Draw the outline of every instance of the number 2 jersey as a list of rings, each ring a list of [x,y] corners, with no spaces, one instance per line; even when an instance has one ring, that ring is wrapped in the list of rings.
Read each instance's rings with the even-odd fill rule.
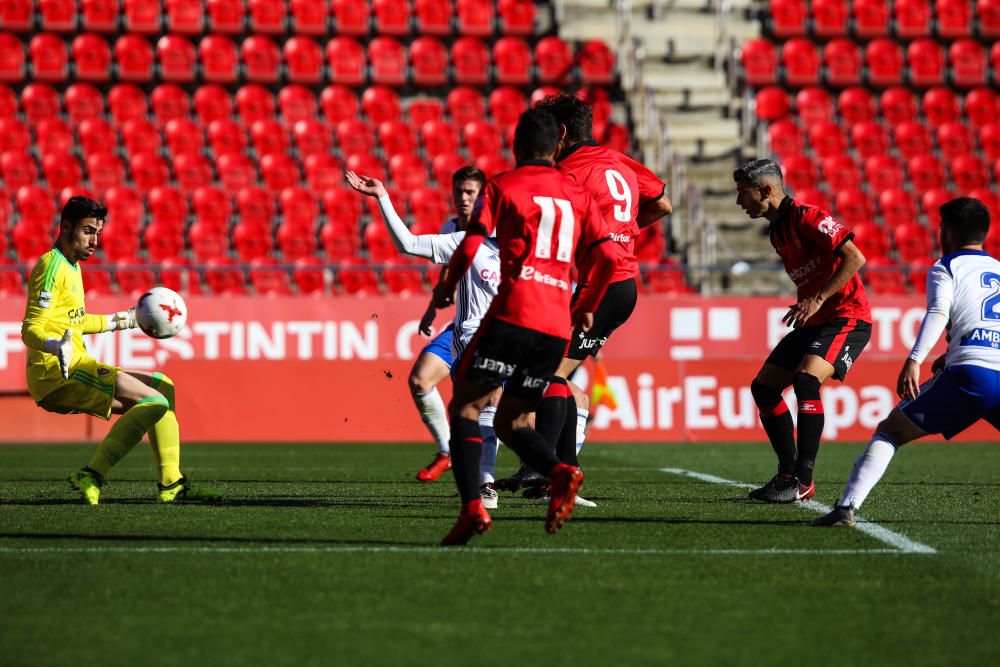
[[[620,249],[615,271],[609,282],[616,282],[639,276],[639,268],[635,253],[636,242],[640,231],[637,221],[638,209],[647,202],[659,200],[665,193],[666,185],[653,172],[640,163],[615,150],[598,145],[596,141],[588,140],[576,144],[558,158],[558,168],[584,187],[594,198],[609,230],[612,239]],[[586,260],[580,271],[581,278],[585,278],[590,268]]]
[[[571,269],[574,262],[580,267],[593,252],[610,253],[609,231],[595,201],[584,188],[543,160],[527,160],[512,170],[498,175],[488,183],[484,191],[482,209],[469,227],[470,233],[476,228],[487,236],[495,232],[501,260],[500,287],[487,316],[567,340],[571,334],[570,303],[572,294]],[[580,294],[579,305],[583,309],[595,308],[607,285],[606,278],[601,284],[589,283]]]

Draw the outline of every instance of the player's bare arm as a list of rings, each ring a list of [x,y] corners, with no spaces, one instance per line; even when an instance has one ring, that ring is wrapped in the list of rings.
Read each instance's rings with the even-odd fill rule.
[[[636,221],[640,229],[647,227],[667,216],[672,213],[672,203],[665,193],[658,199],[647,202],[639,207],[636,218]]]
[[[829,297],[841,290],[866,262],[864,255],[858,247],[852,241],[848,240],[838,248],[835,253],[841,260],[829,281],[813,296],[802,300],[791,306],[782,321],[787,325],[796,328],[803,326],[820,308]]]

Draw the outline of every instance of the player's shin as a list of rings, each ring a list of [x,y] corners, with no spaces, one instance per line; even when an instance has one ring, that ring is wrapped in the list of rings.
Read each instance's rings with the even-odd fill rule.
[[[160,420],[155,423],[147,433],[151,444],[159,476],[159,483],[163,486],[170,486],[182,478],[182,474],[179,467],[180,461],[179,423],[173,410],[168,410]]]
[[[479,488],[479,470],[483,441],[478,420],[462,417],[452,419],[452,436],[451,445],[452,469],[462,502],[464,511],[470,510],[470,504],[474,504],[478,507],[482,503]]]
[[[496,408],[492,406],[486,406],[480,411],[479,426],[483,442],[480,460],[480,485],[495,482],[495,471],[499,442],[493,424],[496,412]]]
[[[98,447],[87,466],[105,478],[113,466],[132,450],[146,432],[166,414],[169,408],[167,399],[159,395],[143,399],[128,410],[116,421]]]
[[[534,429],[524,427],[513,430],[509,442],[505,442],[529,467],[547,476],[560,462],[544,438]]]
[[[449,455],[449,429],[446,408],[437,388],[433,388],[425,393],[413,392],[413,398],[422,419],[434,439],[441,454]]]
[[[536,429],[549,445],[551,451],[556,452],[567,416],[566,409],[566,398],[571,395],[567,382],[564,378],[556,376],[550,376],[548,385],[543,396],[539,402],[536,412]]]
[[[786,403],[782,397],[781,392],[755,379],[751,384],[751,392],[758,408],[762,425],[766,433],[778,459],[778,474],[792,474],[795,468],[796,460],[794,433],[794,425]]]
[[[586,436],[589,417],[589,410],[578,408],[576,412],[576,451],[578,456],[583,447]]]
[[[871,491],[884,474],[896,451],[897,447],[893,441],[886,435],[876,432],[866,449],[857,459],[850,477],[847,483],[842,497],[838,505],[842,507],[852,506],[856,509],[860,508]]]
[[[579,466],[578,458],[577,433],[577,405],[574,397],[570,395],[564,399],[566,405],[565,410],[565,417],[557,444],[557,456],[561,462],[573,466]]]
[[[797,446],[798,452],[794,476],[806,487],[812,482],[814,465],[817,457],[825,421],[823,405],[820,396],[820,380],[809,373],[797,372],[794,379],[794,388],[798,405],[798,437]]]

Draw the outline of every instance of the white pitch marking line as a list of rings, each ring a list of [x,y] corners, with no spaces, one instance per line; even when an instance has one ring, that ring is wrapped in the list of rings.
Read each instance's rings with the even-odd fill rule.
[[[854,527],[861,532],[896,549],[901,553],[910,554],[933,554],[938,553],[933,547],[917,542],[877,524],[866,520],[860,517],[856,517],[857,522]],[[691,478],[708,483],[746,489],[757,488],[753,485],[702,473],[676,468],[660,468],[662,472]],[[830,513],[834,508],[812,500],[799,504],[800,507],[822,514]]]
[[[900,554],[900,550],[883,548],[867,549],[670,549],[559,548],[523,547],[445,548],[434,546],[321,546],[233,547],[201,546],[78,546],[56,547],[0,547],[0,554],[121,553],[153,554],[164,553],[208,553],[231,554],[284,553],[321,554],[360,553],[450,554],[454,553],[473,554],[597,555],[644,556],[699,555],[737,556],[756,555],[821,555]]]

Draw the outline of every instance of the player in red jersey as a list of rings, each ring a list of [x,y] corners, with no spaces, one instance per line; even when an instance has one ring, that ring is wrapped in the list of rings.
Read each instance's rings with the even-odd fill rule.
[[[531,468],[543,472],[550,480],[550,502],[545,529],[554,533],[570,515],[583,475],[578,467],[561,463],[534,427],[533,414],[549,377],[556,370],[573,328],[586,331],[593,324],[593,314],[614,271],[613,243],[597,206],[588,192],[556,169],[552,161],[559,138],[556,120],[546,111],[528,110],[519,119],[513,144],[517,167],[494,178],[485,187],[482,208],[467,229],[465,239],[453,255],[446,282],[434,290],[438,307],[450,305],[457,279],[464,274],[486,236],[495,232],[501,260],[501,280],[498,293],[458,366],[450,411],[453,469],[463,505],[458,521],[441,543],[455,546],[492,527],[490,516],[483,507],[478,484],[478,470],[482,441],[478,421],[479,413],[497,387],[505,387],[494,422],[498,436]],[[586,262],[591,268],[571,310],[571,267]]]
[[[673,211],[665,183],[648,168],[616,150],[600,146],[592,137],[593,116],[591,107],[577,96],[562,94],[548,97],[534,107],[552,113],[560,127],[560,139],[556,155],[558,169],[588,190],[594,199],[617,247],[617,261],[607,289],[595,313],[593,326],[587,331],[576,332],[538,408],[537,428],[556,449],[561,461],[577,466],[577,454],[583,443],[589,411],[589,397],[568,379],[587,357],[597,355],[614,331],[628,320],[636,305],[639,268],[634,252],[640,229],[655,223]],[[523,469],[513,477],[498,481],[497,486],[514,490],[530,475]],[[580,283],[586,282],[590,268],[586,259],[580,269]]]
[[[770,239],[790,278],[796,284],[798,302],[792,306],[782,320],[794,329],[776,345],[750,386],[760,413],[762,423],[778,458],[778,474],[767,484],[750,492],[750,498],[778,504],[810,499],[816,490],[812,475],[825,419],[819,388],[832,377],[842,381],[867,344],[871,335],[871,313],[868,298],[858,273],[866,258],[852,241],[853,234],[823,209],[795,201],[784,192],[781,168],[772,160],[760,159],[746,163],[734,172],[738,203],[750,218],[767,218]],[[798,436],[796,444],[793,421],[781,393],[792,385],[798,406]]]

